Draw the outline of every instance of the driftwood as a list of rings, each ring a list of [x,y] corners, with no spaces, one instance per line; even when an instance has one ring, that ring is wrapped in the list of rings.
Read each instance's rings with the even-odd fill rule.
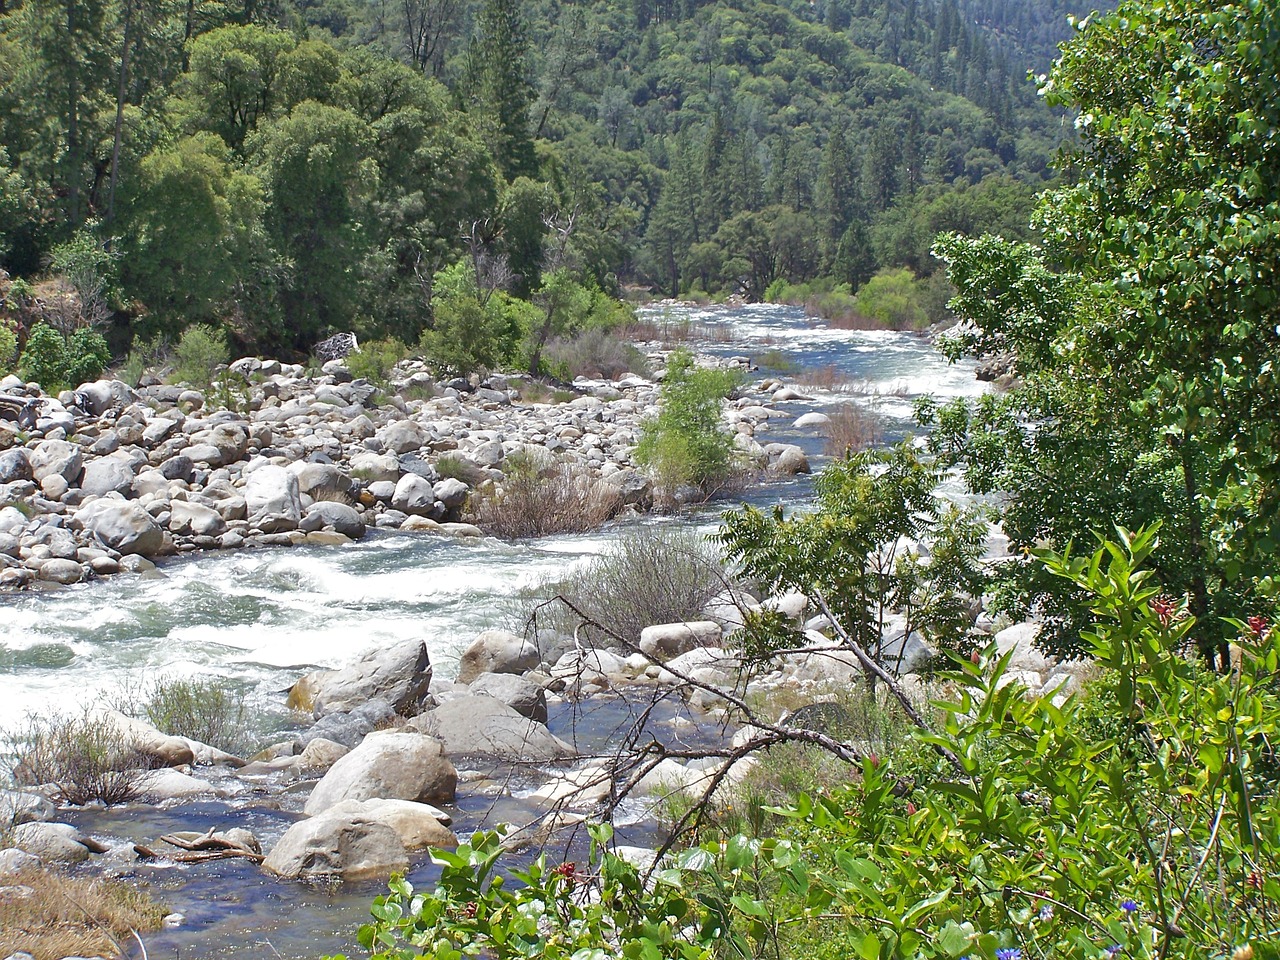
[[[216,860],[242,858],[259,864],[264,858],[263,854],[224,836],[218,836],[212,827],[206,834],[187,833],[169,834],[161,837],[160,841],[179,848],[185,852],[173,854],[161,854],[152,848],[139,844],[133,848],[139,855],[147,859],[158,859],[162,856],[180,863],[195,863]]]

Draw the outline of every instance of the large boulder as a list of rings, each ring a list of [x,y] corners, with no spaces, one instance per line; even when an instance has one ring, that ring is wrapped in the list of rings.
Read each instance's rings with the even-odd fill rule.
[[[84,467],[80,485],[86,495],[99,497],[112,493],[118,493],[126,496],[131,493],[135,475],[132,465],[123,458],[111,456],[92,460]]]
[[[165,531],[138,501],[128,501],[111,497],[105,497],[93,501],[82,507],[75,513],[75,520],[84,528],[91,531],[106,545],[122,554],[136,554],[144,556],[153,556],[162,552],[166,546]]]
[[[79,445],[62,440],[44,440],[38,444],[30,454],[30,461],[34,479],[37,484],[54,475],[61,476],[68,484],[73,485],[78,482],[82,469],[82,454]]]
[[[408,865],[407,849],[395,829],[370,817],[336,814],[302,820],[289,828],[263,861],[263,868],[282,877],[312,879],[339,878],[346,880],[388,876],[397,872],[404,872]]]
[[[547,761],[577,756],[577,752],[572,746],[551,734],[545,725],[521,715],[512,708],[489,696],[465,695],[451,700],[411,721],[411,726],[441,740],[449,756],[490,756],[508,760]]]
[[[117,380],[99,380],[82,384],[76,390],[83,408],[92,416],[99,417],[113,409],[133,402],[137,398],[131,388],[124,382]]]
[[[447,477],[435,483],[433,489],[434,497],[451,510],[461,508],[466,502],[470,489],[466,483],[456,478]]]
[[[33,822],[14,826],[9,833],[9,843],[14,847],[40,859],[44,864],[74,864],[83,862],[89,858],[91,850],[83,841],[81,832],[72,825],[61,823]]]
[[[250,472],[243,491],[250,525],[266,533],[287,531],[296,529],[301,518],[301,508],[297,476],[283,467],[272,464],[265,464]]]
[[[483,673],[506,673],[521,674],[538,666],[541,661],[541,655],[536,642],[503,630],[490,630],[480,633],[462,655],[457,680],[461,683],[471,683]]]
[[[290,694],[290,705],[304,709],[310,708],[317,718],[329,713],[350,711],[375,698],[388,700],[396,712],[406,715],[418,713],[429,697],[432,669],[426,644],[420,640],[408,640],[386,649],[372,650],[350,666],[336,671],[319,671],[303,678]]]
[[[306,814],[314,816],[345,800],[366,800],[372,798],[400,799],[431,803],[451,803],[456,792],[457,774],[452,762],[445,758],[441,741],[414,731],[386,731],[371,734],[356,748],[336,761],[315,787],[304,808]]]
[[[994,638],[998,653],[1002,656],[1013,651],[1007,667],[1008,672],[1032,672],[1038,674],[1042,680],[1052,673],[1056,665],[1055,661],[1037,648],[1036,642],[1042,626],[1037,622],[1022,622],[1008,627],[998,632]]]
[[[413,473],[406,473],[396,484],[391,502],[393,508],[411,515],[427,516],[435,511],[436,498],[432,483],[424,478]]]
[[[366,524],[356,509],[349,504],[337,501],[323,500],[313,503],[307,510],[298,528],[308,532],[325,528],[329,528],[352,539],[360,539],[366,534]]]
[[[701,646],[705,647],[718,645],[722,638],[722,629],[718,622],[708,620],[652,625],[642,630],[639,642],[640,651],[658,660],[667,660]]]
[[[169,767],[195,763],[195,754],[190,742],[184,738],[165,734],[144,721],[105,707],[97,707],[90,713],[91,718],[113,729],[121,742],[141,754],[153,765]]]
[[[31,460],[25,448],[20,447],[0,452],[0,484],[5,484],[23,481],[29,481],[33,479],[33,473]]]
[[[175,500],[170,503],[170,513],[169,528],[172,532],[185,535],[204,536],[219,536],[227,531],[229,525],[219,512],[212,507],[193,502]]]

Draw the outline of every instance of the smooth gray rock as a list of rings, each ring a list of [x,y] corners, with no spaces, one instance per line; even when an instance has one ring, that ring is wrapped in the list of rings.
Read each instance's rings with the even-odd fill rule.
[[[548,718],[547,700],[544,688],[518,675],[507,673],[488,673],[477,677],[470,685],[471,694],[489,696],[510,707],[523,716],[541,723],[546,723]]]
[[[287,531],[296,529],[301,516],[298,481],[296,476],[283,467],[265,463],[249,475],[243,491],[250,525],[266,533]]]
[[[722,630],[719,624],[713,621],[691,621],[691,622],[651,625],[642,631],[639,641],[640,651],[658,660],[667,660],[700,646],[716,646],[721,642]]]
[[[84,467],[80,487],[86,495],[98,497],[111,493],[130,494],[135,477],[135,472],[131,464],[122,458],[109,456],[89,461]]]
[[[511,760],[548,761],[576,756],[577,752],[572,746],[551,734],[545,725],[523,716],[510,707],[489,696],[479,695],[465,695],[449,701],[409,722],[410,726],[442,741],[449,756],[488,756]]]
[[[58,475],[70,485],[74,485],[79,479],[83,465],[81,449],[78,445],[62,440],[43,440],[29,454],[34,482],[39,483],[51,476]]]
[[[59,823],[33,822],[17,825],[11,829],[9,839],[13,846],[40,859],[45,864],[75,864],[89,860],[90,848],[80,841],[80,831],[72,825]]]
[[[0,851],[0,878],[14,876],[23,872],[39,868],[41,862],[38,856],[14,847],[10,847]]]
[[[34,476],[30,458],[25,448],[19,447],[11,450],[0,451],[0,484],[5,484],[22,481],[32,481]]]
[[[389,648],[369,651],[355,663],[341,670],[317,672],[304,679],[311,687],[311,708],[316,718],[335,712],[348,712],[374,698],[387,700],[396,712],[405,715],[417,713],[428,700],[432,669],[426,643],[421,640],[407,640]]]
[[[541,661],[541,654],[536,642],[503,630],[491,630],[480,633],[462,655],[457,678],[458,682],[470,684],[483,673],[504,673],[521,674],[538,666]]]
[[[390,826],[367,817],[355,817],[340,813],[332,816],[315,817],[300,821],[289,828],[263,861],[263,867],[274,874],[291,879],[340,878],[346,880],[387,876],[397,872],[404,872],[408,865],[408,853],[396,830]]]
[[[79,508],[75,515],[76,522],[91,531],[106,545],[122,554],[136,554],[144,556],[153,556],[165,549],[166,541],[164,531],[152,516],[136,501],[128,501],[111,498],[101,498]]]
[[[86,411],[93,416],[100,417],[108,411],[133,402],[137,398],[131,388],[121,380],[100,380],[82,384],[76,390],[83,400]]]
[[[404,474],[396,484],[391,503],[393,508],[411,515],[425,516],[431,513],[435,507],[436,497],[433,484],[424,478],[415,474]]]
[[[384,731],[370,734],[358,747],[336,761],[315,787],[304,808],[307,815],[314,816],[345,800],[366,800],[372,798],[402,799],[430,803],[452,803],[456,792],[457,773],[452,763],[446,758],[440,740],[414,731]]]
[[[217,510],[203,504],[187,501],[173,500],[170,504],[170,513],[169,528],[172,532],[183,535],[204,536],[219,536],[228,530],[227,522]]]
[[[446,508],[452,509],[460,508],[465,503],[470,491],[467,484],[457,478],[447,477],[435,483],[433,488],[434,498],[444,504]]]
[[[315,524],[314,529],[330,528],[353,539],[360,539],[366,534],[366,526],[358,511],[348,504],[336,501],[318,501],[308,507],[299,529],[309,530],[311,524]]]
[[[84,566],[74,560],[58,558],[52,558],[41,563],[38,571],[40,579],[51,582],[68,585],[80,582],[84,578],[85,572]]]

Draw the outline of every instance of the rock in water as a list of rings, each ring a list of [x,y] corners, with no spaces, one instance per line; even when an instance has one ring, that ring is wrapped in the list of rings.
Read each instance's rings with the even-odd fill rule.
[[[308,675],[290,693],[290,705],[306,709],[305,699],[311,699],[310,707],[317,718],[329,713],[349,711],[372,699],[383,699],[389,701],[397,713],[408,716],[417,713],[427,701],[433,672],[425,641],[410,639],[387,649],[370,651],[353,665],[338,671],[322,671]]]
[[[336,761],[314,789],[304,808],[306,813],[313,816],[345,800],[365,800],[373,798],[398,799],[432,803],[451,803],[455,796],[457,776],[454,766],[444,755],[440,741],[417,732],[388,731],[371,734],[356,748]]]

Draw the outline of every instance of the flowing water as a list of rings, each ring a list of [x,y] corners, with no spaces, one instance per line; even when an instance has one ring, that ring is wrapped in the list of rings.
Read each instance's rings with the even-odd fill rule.
[[[452,676],[459,651],[483,628],[516,626],[521,592],[606,548],[614,531],[512,544],[492,540],[458,541],[423,535],[374,534],[360,543],[338,548],[292,548],[217,554],[174,560],[152,577],[120,577],[50,593],[0,598],[0,727],[13,727],[28,713],[73,712],[100,694],[135,689],[158,676],[219,676],[243,685],[256,708],[281,730],[293,723],[282,708],[283,692],[301,673],[316,667],[339,667],[374,646],[417,637],[426,639],[439,676]],[[910,334],[881,331],[838,331],[812,322],[797,308],[759,305],[729,308],[655,308],[656,320],[692,324],[711,338],[699,348],[728,356],[779,353],[801,368],[834,368],[834,389],[804,389],[813,400],[792,402],[758,439],[801,443],[813,458],[821,449],[821,437],[787,427],[798,414],[849,402],[872,406],[886,419],[888,438],[908,430],[912,400],[926,393],[942,399],[982,393],[970,364],[950,365],[927,341]],[[303,957],[341,950],[358,953],[351,938],[378,884],[319,888],[273,880],[251,865],[227,861],[193,867],[163,865],[140,872],[159,898],[188,918],[182,927],[147,938],[149,957]],[[66,818],[95,834],[130,842],[149,841],[167,831],[233,824],[251,827],[267,847],[297,816],[247,796],[165,810],[138,807],[72,813]],[[565,710],[551,719],[555,732],[607,742],[626,709],[616,701],[575,726]],[[461,800],[455,827],[463,832],[517,815],[486,800]],[[752,491],[749,500],[802,502],[812,487],[801,479]],[[714,513],[675,522],[708,525]],[[644,825],[634,826],[633,840],[644,840]]]

